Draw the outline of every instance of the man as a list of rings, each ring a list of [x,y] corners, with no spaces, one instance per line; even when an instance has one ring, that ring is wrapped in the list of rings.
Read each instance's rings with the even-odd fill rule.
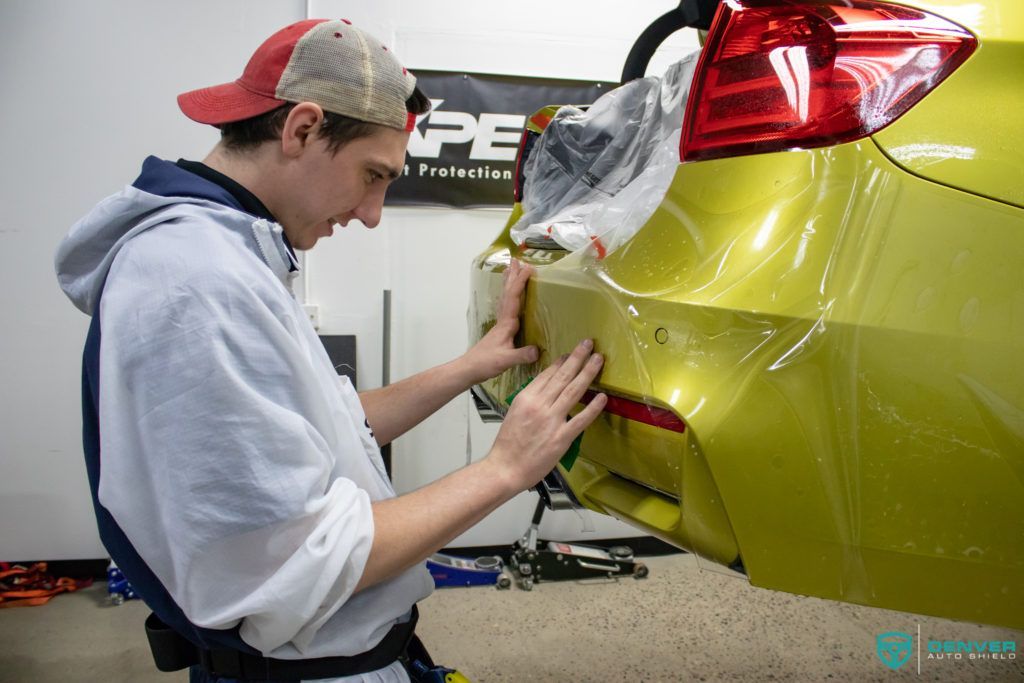
[[[345,378],[338,377],[289,286],[298,271],[292,248],[308,249],[354,218],[372,229],[379,221],[385,190],[403,166],[410,129],[428,103],[409,74],[382,43],[346,21],[306,20],[280,30],[258,48],[239,81],[180,95],[179,106],[189,117],[221,128],[222,140],[202,163],[147,159],[135,184],[105,200],[75,226],[56,254],[59,282],[74,303],[93,318],[85,350],[83,377],[84,443],[100,534],[112,556],[159,619],[199,648],[192,680],[213,680],[218,676],[262,680],[337,679],[375,681],[409,680],[399,658],[411,633],[414,605],[433,588],[422,561],[508,499],[540,480],[605,405],[602,395],[569,421],[565,420],[602,365],[588,341],[544,371],[515,400],[487,458],[398,498],[383,471],[379,449],[466,389],[519,363],[537,361],[537,348],[515,348],[520,300],[531,269],[510,264],[496,327],[461,358],[393,385],[357,395]]]

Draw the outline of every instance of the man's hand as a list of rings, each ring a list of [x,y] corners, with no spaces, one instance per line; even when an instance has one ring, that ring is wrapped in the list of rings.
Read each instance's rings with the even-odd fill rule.
[[[543,371],[516,396],[488,456],[411,493],[373,503],[374,529],[373,545],[356,590],[361,590],[391,578],[404,569],[421,562],[509,499],[542,479],[581,432],[594,421],[606,405],[607,397],[600,393],[580,412],[567,421],[567,416],[599,373],[604,359],[598,354],[593,354],[591,340],[584,340],[573,352]],[[522,284],[514,283],[505,290],[522,293]],[[510,279],[527,276],[519,269]],[[514,312],[519,308],[517,303],[507,309]]]
[[[547,474],[579,434],[596,419],[607,403],[607,395],[599,394],[581,411],[570,419],[565,420],[571,409],[577,405],[585,392],[597,376],[603,364],[603,356],[592,352],[593,344],[591,340],[583,340],[572,352],[543,371],[516,396],[506,416],[487,460],[498,466],[515,490],[523,490],[533,485]]]
[[[460,359],[473,383],[477,384],[498,375],[516,365],[536,362],[539,356],[538,347],[532,346],[517,348],[514,342],[515,336],[519,329],[519,317],[521,305],[527,282],[534,272],[533,267],[513,258],[504,273],[504,286],[497,313],[497,319],[493,328]]]
[[[506,270],[502,296],[498,308],[496,324],[482,339],[463,355],[455,360],[383,388],[361,392],[360,396],[368,422],[379,445],[384,445],[412,428],[451,400],[471,387],[495,376],[516,365],[535,362],[539,356],[538,349],[534,346],[515,348],[514,338],[519,329],[519,313],[527,282],[535,269],[513,259]]]

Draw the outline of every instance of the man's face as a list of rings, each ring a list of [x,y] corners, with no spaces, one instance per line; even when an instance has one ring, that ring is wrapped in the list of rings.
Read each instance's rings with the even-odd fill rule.
[[[351,219],[357,219],[370,229],[379,224],[386,188],[402,173],[409,133],[381,126],[373,134],[353,140],[334,153],[329,150],[326,139],[318,138],[311,143],[311,148],[301,161],[301,168],[296,196],[300,197],[289,217],[282,217],[285,232],[294,248],[304,250],[312,248],[320,238],[332,235],[335,223],[345,226]]]

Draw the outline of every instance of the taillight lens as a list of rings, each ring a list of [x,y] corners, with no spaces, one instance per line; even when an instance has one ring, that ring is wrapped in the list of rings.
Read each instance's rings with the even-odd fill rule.
[[[515,202],[521,202],[523,198],[523,190],[526,178],[525,173],[525,166],[534,145],[551,120],[556,107],[547,107],[532,115],[524,128],[520,141],[516,157],[513,192]]]
[[[519,145],[515,165],[513,192],[515,202],[521,202],[523,198],[523,188],[525,184],[525,165],[531,151],[536,141],[540,134],[524,128]]]
[[[976,39],[962,27],[926,12],[885,3],[860,0],[813,2],[793,0],[723,0],[707,40],[688,101],[680,152],[682,161],[830,145],[862,138],[890,124],[956,69],[976,48]]]
[[[681,433],[685,431],[685,423],[676,415],[672,411],[606,393],[607,401],[603,411],[612,414],[634,421]],[[580,401],[585,404],[589,404],[598,393],[588,389]]]

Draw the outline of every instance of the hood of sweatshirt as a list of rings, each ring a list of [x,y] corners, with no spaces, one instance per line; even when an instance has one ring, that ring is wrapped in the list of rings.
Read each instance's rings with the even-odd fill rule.
[[[287,286],[295,276],[295,265],[289,253],[279,224],[246,213],[235,197],[223,187],[166,161],[151,156],[145,160],[140,175],[131,185],[103,200],[74,225],[58,247],[55,258],[55,268],[60,286],[75,306],[87,314],[92,315],[112,263],[122,247],[135,236],[161,223],[177,218],[202,214],[229,229],[236,230],[245,235],[251,246]]]

